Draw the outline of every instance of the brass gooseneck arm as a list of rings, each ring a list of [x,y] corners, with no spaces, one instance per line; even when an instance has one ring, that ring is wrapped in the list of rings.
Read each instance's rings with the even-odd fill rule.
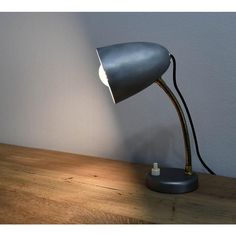
[[[177,99],[171,90],[164,81],[161,78],[156,81],[156,82],[165,92],[168,96],[175,107],[176,111],[177,111],[178,115],[181,125],[184,140],[185,154],[185,173],[189,175],[193,174],[192,173],[192,167],[191,152],[190,141],[187,124],[186,121],[183,111]]]

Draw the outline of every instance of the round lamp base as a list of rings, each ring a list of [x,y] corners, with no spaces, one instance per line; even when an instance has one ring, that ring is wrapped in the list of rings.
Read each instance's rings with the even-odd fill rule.
[[[183,169],[173,168],[161,168],[160,175],[158,176],[152,176],[149,172],[146,177],[146,186],[150,189],[157,192],[168,193],[175,193],[173,194],[180,193],[184,193],[193,191],[197,189],[198,187],[198,178],[197,174],[193,173],[190,175],[185,174],[184,170]]]

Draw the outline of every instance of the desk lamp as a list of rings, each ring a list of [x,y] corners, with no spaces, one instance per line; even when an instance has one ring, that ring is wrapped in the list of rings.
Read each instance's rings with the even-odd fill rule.
[[[157,163],[154,163],[152,170],[146,175],[146,186],[150,189],[154,191],[166,193],[180,193],[191,192],[198,188],[198,177],[196,173],[192,172],[191,150],[188,129],[184,113],[176,97],[161,77],[168,68],[172,59],[175,66],[175,58],[169,53],[167,49],[160,45],[155,43],[143,42],[132,42],[128,43],[124,43],[103,47],[97,48],[97,54],[100,62],[99,73],[100,80],[109,88],[114,104],[120,102],[141,91],[152,84],[157,83],[164,91],[168,96],[176,109],[181,125],[184,140],[185,154],[185,165],[184,169],[174,168],[159,168]],[[184,106],[186,105],[183,99]]]

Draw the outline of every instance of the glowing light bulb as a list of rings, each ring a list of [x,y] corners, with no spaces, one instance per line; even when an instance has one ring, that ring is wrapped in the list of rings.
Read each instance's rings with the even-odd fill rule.
[[[103,68],[101,64],[100,66],[99,69],[99,75],[100,79],[104,85],[107,85],[105,86],[109,87],[108,79],[106,73]]]

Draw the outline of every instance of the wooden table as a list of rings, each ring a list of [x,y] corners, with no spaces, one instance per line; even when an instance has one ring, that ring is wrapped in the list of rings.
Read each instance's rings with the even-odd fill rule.
[[[150,166],[143,165],[67,153],[0,144],[0,223],[84,223],[90,223],[94,224],[101,223],[190,223],[236,223],[236,179],[204,174],[199,174],[200,186],[196,192],[177,195],[163,194],[151,191],[144,186],[144,176]]]

